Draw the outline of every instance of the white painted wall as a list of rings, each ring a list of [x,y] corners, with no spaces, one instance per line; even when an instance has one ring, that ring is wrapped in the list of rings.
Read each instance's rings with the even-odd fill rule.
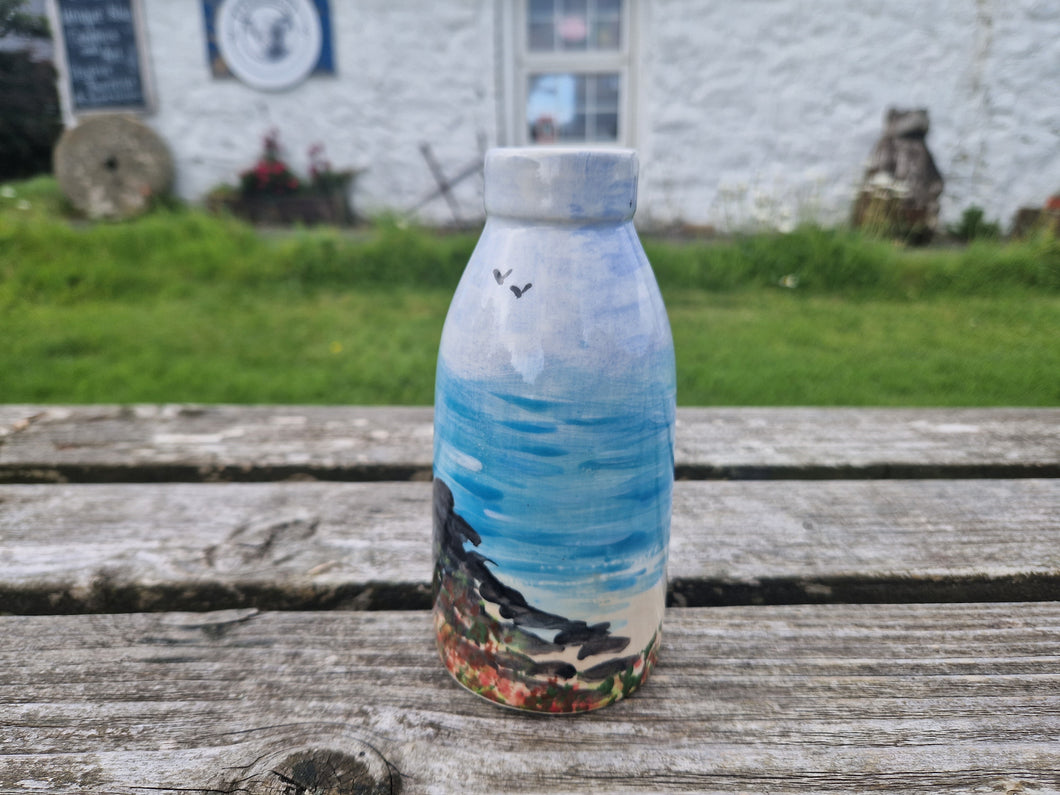
[[[887,106],[927,107],[933,124],[927,142],[946,181],[942,216],[952,222],[973,202],[1007,223],[1019,205],[1038,205],[1060,189],[1060,1],[1042,0],[640,0],[635,144],[641,155],[640,225],[683,223],[729,228],[810,217],[827,222],[845,219],[865,161],[880,134]],[[157,111],[145,119],[174,149],[180,195],[193,200],[253,163],[265,131],[277,127],[296,170],[304,171],[307,147],[321,141],[335,166],[367,168],[356,188],[356,204],[363,213],[407,209],[436,185],[417,147],[427,140],[449,175],[477,156],[479,135],[490,145],[504,144],[504,34],[500,0],[331,0],[336,76],[314,77],[287,93],[260,93],[234,80],[215,80],[209,73],[200,0],[142,0]],[[464,216],[481,214],[481,181],[476,176],[457,189]],[[429,223],[450,221],[449,209],[439,198],[425,207],[420,216]]]
[[[728,219],[754,224],[758,210],[771,210],[773,217],[796,219],[807,214],[827,221],[846,218],[865,162],[881,132],[887,106],[928,108],[932,125],[927,144],[946,180],[941,215],[952,222],[973,202],[1007,223],[1019,205],[1037,206],[1060,189],[1060,4],[1053,0],[787,0],[655,0],[647,5],[650,44],[642,54],[642,147],[645,164],[642,211],[661,222],[679,217],[690,223],[725,226]]]
[[[172,147],[176,170],[176,192],[195,201],[221,182],[236,184],[238,173],[254,164],[265,132],[276,128],[295,173],[306,174],[308,147],[321,141],[334,168],[365,168],[355,188],[355,206],[360,213],[406,209],[436,185],[417,146],[427,140],[448,174],[479,155],[478,135],[495,142],[496,110],[493,0],[450,0],[428,4],[412,0],[330,0],[335,76],[313,76],[290,91],[270,93],[256,91],[234,79],[213,79],[208,66],[202,4],[198,0],[142,0],[156,111],[143,119]],[[457,193],[469,217],[482,214],[480,177],[462,182]],[[426,219],[441,222],[452,220],[447,206],[440,198],[423,208]]]

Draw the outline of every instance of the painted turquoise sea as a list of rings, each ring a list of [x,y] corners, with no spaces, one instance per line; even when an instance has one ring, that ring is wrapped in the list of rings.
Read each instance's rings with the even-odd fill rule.
[[[551,377],[546,396],[535,397],[514,371],[510,390],[496,379],[473,383],[457,377],[440,360],[437,375],[436,399],[435,476],[450,488],[455,511],[482,539],[474,550],[503,584],[517,591],[535,608],[587,622],[609,622],[612,633],[624,631],[622,616],[638,597],[664,585],[672,492],[674,405],[673,367],[662,367],[654,380],[641,377],[618,383],[579,370]]]

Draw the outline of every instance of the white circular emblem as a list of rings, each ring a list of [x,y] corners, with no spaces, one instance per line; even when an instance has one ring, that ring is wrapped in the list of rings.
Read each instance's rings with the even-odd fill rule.
[[[300,83],[314,68],[320,56],[322,41],[321,23],[316,8],[311,0],[224,0],[217,17],[218,48],[229,69],[238,79],[255,88],[265,90],[281,90]]]

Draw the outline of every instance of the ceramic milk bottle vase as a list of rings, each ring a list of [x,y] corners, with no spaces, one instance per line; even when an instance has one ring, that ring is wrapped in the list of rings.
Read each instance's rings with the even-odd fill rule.
[[[666,588],[666,567],[674,465],[675,369],[671,331],[657,283],[632,224],[637,194],[637,158],[631,150],[544,148],[492,149],[485,158],[486,225],[454,295],[444,327],[437,365],[434,450],[434,618],[440,655],[455,679],[474,692],[503,705],[547,712],[577,712],[607,705],[637,689],[651,671],[659,649]]]

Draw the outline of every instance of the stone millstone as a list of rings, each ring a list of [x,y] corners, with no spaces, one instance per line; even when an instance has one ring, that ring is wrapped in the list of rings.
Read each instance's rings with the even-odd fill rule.
[[[168,148],[158,135],[140,121],[122,115],[102,115],[88,118],[63,133],[54,152],[54,171],[60,187],[65,195],[80,212],[92,219],[121,219],[135,216],[148,208],[153,198],[168,193],[173,180],[173,163]]]

